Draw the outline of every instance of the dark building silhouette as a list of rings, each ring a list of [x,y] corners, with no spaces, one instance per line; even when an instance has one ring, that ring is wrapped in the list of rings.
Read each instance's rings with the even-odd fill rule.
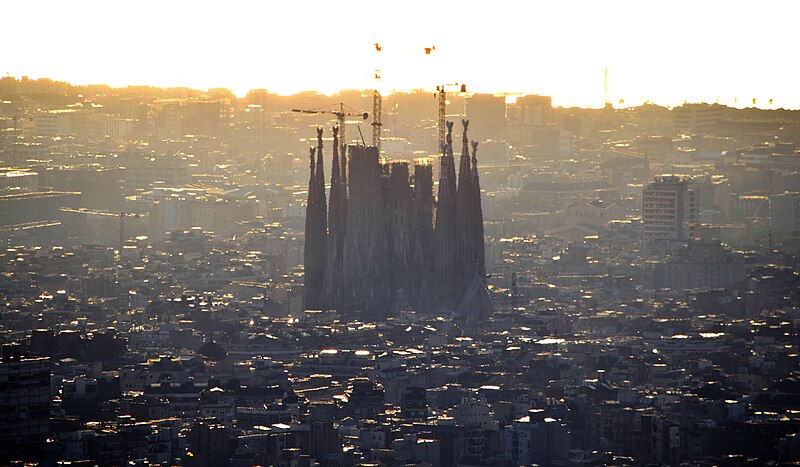
[[[403,417],[412,420],[425,420],[427,417],[427,395],[426,388],[422,387],[406,387],[402,393],[401,408]]]
[[[413,209],[412,250],[415,276],[414,287],[408,291],[411,295],[412,303],[417,309],[423,309],[434,303],[435,291],[433,282],[434,278],[434,233],[433,222],[435,203],[433,192],[433,167],[427,159],[416,160],[414,167],[414,205]]]
[[[416,309],[455,311],[457,307],[479,315],[490,309],[490,303],[483,299],[473,306],[458,306],[469,296],[489,297],[475,292],[475,277],[479,288],[483,288],[484,266],[483,224],[477,163],[477,143],[472,142],[472,155],[467,135],[468,121],[463,122],[462,151],[458,175],[455,168],[452,140],[452,122],[448,122],[447,142],[440,160],[441,165],[438,200],[433,197],[433,167],[425,160],[416,160],[412,177],[408,161],[380,161],[376,147],[358,145],[349,147],[349,161],[338,151],[338,127],[333,129],[334,143],[329,207],[325,212],[324,174],[322,162],[322,130],[318,129],[318,146],[311,149],[311,166],[306,219],[304,309],[330,308],[387,313],[399,297],[411,302]]]
[[[480,199],[480,190],[478,182],[476,150],[477,152],[477,142],[473,142],[473,152],[471,161],[469,150],[469,143],[467,136],[468,121],[463,120],[464,131],[462,141],[462,148],[456,196],[456,225],[460,238],[458,244],[459,248],[458,257],[461,262],[459,284],[468,284],[477,271],[480,277],[484,277],[483,262],[484,257],[482,253],[484,248],[482,224],[482,213]]]
[[[452,132],[453,122],[447,122],[447,132],[445,150],[441,158],[434,238],[435,242],[435,281],[437,301],[440,306],[446,309],[454,309],[458,300],[458,285],[461,275],[458,270],[460,264],[458,256],[459,251],[458,244],[460,238],[456,222],[456,194],[457,190],[456,175],[452,146]]]
[[[194,423],[187,437],[187,454],[185,458],[185,465],[199,467],[223,467],[229,465],[230,453],[229,438],[230,434],[228,428],[211,420],[199,420]]]
[[[328,207],[328,220],[329,224],[327,266],[324,281],[324,290],[326,294],[328,306],[337,307],[341,298],[339,294],[341,287],[341,276],[336,272],[341,270],[344,244],[344,236],[347,217],[347,200],[346,169],[344,157],[340,163],[339,153],[338,126],[333,126],[333,158],[331,172],[331,180],[330,197]]]
[[[323,290],[325,270],[327,263],[327,220],[322,143],[322,129],[319,128],[315,159],[315,148],[310,149],[310,173],[305,230],[306,239],[304,247],[305,269],[305,279],[303,301],[305,308],[320,308],[323,303]]]
[[[377,147],[351,146],[350,151],[346,233],[344,241],[342,276],[343,283],[341,308],[373,311],[390,305],[391,291],[388,262],[388,245],[384,215],[383,192],[382,180]]]
[[[383,190],[389,257],[389,273],[393,291],[402,290],[411,290],[414,286],[412,245],[413,211],[413,189],[409,182],[409,166],[407,162],[392,162],[383,166],[385,170]]]
[[[20,345],[3,345],[0,357],[0,413],[0,446],[10,449],[15,443],[41,440],[49,432],[50,398],[50,359],[46,357],[27,358],[22,356]]]

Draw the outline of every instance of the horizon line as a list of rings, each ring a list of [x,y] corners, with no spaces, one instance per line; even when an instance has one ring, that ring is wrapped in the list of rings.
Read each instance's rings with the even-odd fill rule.
[[[173,89],[183,89],[207,93],[216,89],[229,91],[238,99],[244,99],[249,92],[262,90],[270,94],[282,97],[291,97],[311,93],[327,97],[331,97],[348,92],[371,92],[375,88],[344,88],[329,92],[311,89],[299,90],[291,92],[280,92],[272,91],[267,87],[255,87],[248,89],[245,93],[234,91],[231,87],[217,86],[211,86],[204,89],[187,85],[172,85],[140,84],[130,83],[123,85],[95,82],[82,83],[56,78],[40,76],[34,77],[24,74],[19,77],[7,73],[2,79],[12,78],[18,82],[22,82],[24,78],[30,81],[47,80],[57,83],[63,83],[75,87],[90,87],[94,86],[105,87],[115,90],[140,87],[166,90]],[[650,105],[672,109],[688,104],[722,105],[730,108],[742,110],[789,111],[800,111],[800,107],[765,107],[757,105],[741,106],[721,103],[719,99],[714,101],[704,100],[686,101],[674,105],[661,103],[656,99],[643,99],[637,104],[626,105],[623,99],[615,105],[613,101],[608,101],[603,105],[599,106],[563,105],[552,105],[553,108],[560,108],[564,109],[575,108],[591,110],[599,110],[609,106],[616,110],[628,109]],[[454,93],[463,97],[478,94],[488,94],[499,97],[545,96],[553,99],[551,95],[532,92],[516,91],[491,91],[481,90],[462,93],[458,92]],[[397,94],[425,93],[438,92],[434,89],[430,90],[418,87],[405,90],[394,89],[380,92],[384,97]]]

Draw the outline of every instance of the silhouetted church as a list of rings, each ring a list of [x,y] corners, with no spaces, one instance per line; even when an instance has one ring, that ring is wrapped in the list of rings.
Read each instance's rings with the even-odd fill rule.
[[[462,155],[456,175],[452,139],[453,122],[448,122],[446,144],[442,149],[438,196],[433,195],[433,168],[427,159],[415,160],[413,177],[410,173],[408,161],[382,161],[375,146],[349,145],[349,161],[344,150],[340,151],[337,126],[333,128],[333,157],[329,200],[326,200],[324,175],[322,129],[317,130],[318,145],[310,150],[310,175],[305,230],[305,279],[303,295],[303,309],[333,309],[388,313],[397,299],[408,300],[415,309],[422,311],[444,310],[455,312],[465,319],[478,319],[491,311],[491,303],[483,279],[485,275],[483,223],[477,162],[477,142],[470,144],[467,137],[468,121],[463,120]]]

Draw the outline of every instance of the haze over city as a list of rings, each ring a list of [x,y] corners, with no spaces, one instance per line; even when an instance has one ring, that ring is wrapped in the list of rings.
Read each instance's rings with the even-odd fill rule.
[[[5,1],[0,7],[0,406],[0,464],[16,467],[314,467],[723,466],[800,465],[800,111],[795,54],[797,7],[791,2],[419,2],[124,2]]]

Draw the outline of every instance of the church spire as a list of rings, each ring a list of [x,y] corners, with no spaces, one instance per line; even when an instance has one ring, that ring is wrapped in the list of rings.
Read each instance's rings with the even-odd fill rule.
[[[433,166],[425,159],[417,159],[414,166],[414,223],[413,236],[414,240],[413,249],[415,258],[414,263],[417,277],[416,286],[411,292],[412,303],[416,306],[417,311],[429,311],[435,308],[434,278],[435,274],[434,236],[433,221],[434,216],[433,175]]]
[[[334,126],[332,130],[333,134],[333,158],[331,172],[331,183],[328,209],[328,262],[325,277],[325,290],[328,306],[334,308],[339,305],[339,291],[340,283],[338,273],[340,271],[344,238],[344,231],[346,219],[345,207],[346,203],[346,188],[342,180],[343,172],[341,167],[339,153],[338,126]]]
[[[474,228],[472,231],[473,237],[476,247],[476,265],[479,276],[483,279],[485,276],[485,246],[481,194],[477,158],[478,141],[472,141],[472,171],[473,175],[472,188],[472,194],[473,216]]]
[[[459,169],[456,202],[456,218],[458,237],[457,245],[459,261],[459,268],[458,275],[459,283],[458,292],[462,293],[471,279],[475,266],[475,248],[473,230],[475,225],[473,199],[473,174],[470,162],[468,132],[469,120],[462,120],[463,129],[462,138],[462,151]]]
[[[444,153],[441,157],[441,163],[434,236],[435,240],[436,275],[437,281],[436,290],[439,294],[439,304],[443,309],[450,310],[454,309],[460,293],[459,280],[460,280],[458,254],[457,248],[459,235],[457,228],[456,209],[456,177],[452,143],[452,134],[453,122],[449,121],[445,123],[447,127],[446,143],[443,149]]]
[[[462,135],[462,152],[460,162],[458,178],[458,192],[461,193],[462,185],[466,188],[470,185],[471,179],[473,174],[471,169],[469,149],[468,132],[469,120],[462,119],[463,132]]]
[[[323,141],[322,137],[323,133],[323,128],[321,127],[317,129],[317,154],[315,174],[316,182],[316,188],[317,196],[319,196],[320,209],[322,222],[325,232],[327,232],[327,211],[325,191],[325,182],[323,150]]]
[[[331,183],[328,215],[329,229],[329,233],[332,237],[340,235],[341,221],[341,205],[344,194],[342,188],[342,171],[340,166],[338,136],[338,126],[332,127],[333,137],[333,158],[331,172]]]
[[[310,171],[309,188],[308,197],[309,202],[312,198],[313,189],[315,189],[315,147],[309,147]]]
[[[304,309],[318,309],[323,307],[322,294],[325,270],[327,262],[327,216],[322,145],[322,131],[321,127],[318,131],[318,144],[316,150],[316,161],[314,156],[315,148],[310,148],[310,173],[308,195],[306,210],[304,254],[305,259],[304,272],[303,305]]]

